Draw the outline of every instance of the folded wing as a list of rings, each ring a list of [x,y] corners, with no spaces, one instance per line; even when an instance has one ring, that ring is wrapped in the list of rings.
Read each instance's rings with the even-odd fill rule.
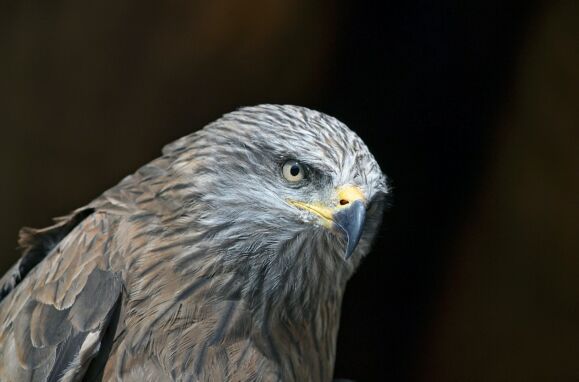
[[[4,295],[0,305],[0,376],[2,381],[70,381],[82,379],[92,360],[101,352],[106,351],[101,344],[106,336],[115,335],[108,327],[113,325],[120,302],[121,286],[120,276],[111,270],[110,259],[114,254],[113,223],[105,213],[83,210],[50,228],[36,231],[25,230],[20,240],[25,249],[24,256],[0,281],[0,290]]]

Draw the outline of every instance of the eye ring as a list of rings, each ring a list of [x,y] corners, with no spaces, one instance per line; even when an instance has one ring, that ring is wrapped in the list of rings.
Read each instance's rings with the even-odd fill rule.
[[[302,164],[295,160],[287,160],[282,167],[282,173],[285,179],[290,182],[294,183],[299,182],[303,180],[305,176],[305,169]]]

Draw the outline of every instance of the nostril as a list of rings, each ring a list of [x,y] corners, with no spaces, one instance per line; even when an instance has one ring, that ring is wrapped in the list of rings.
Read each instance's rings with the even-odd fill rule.
[[[345,205],[349,204],[349,201],[345,199],[341,199],[340,201],[340,205]]]

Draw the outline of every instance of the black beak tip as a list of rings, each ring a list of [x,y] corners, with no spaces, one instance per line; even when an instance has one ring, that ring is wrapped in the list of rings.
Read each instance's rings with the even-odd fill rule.
[[[364,204],[358,200],[352,203],[347,207],[335,214],[334,219],[336,224],[346,235],[347,240],[346,253],[346,259],[350,258],[356,247],[362,235],[364,227],[366,210]]]

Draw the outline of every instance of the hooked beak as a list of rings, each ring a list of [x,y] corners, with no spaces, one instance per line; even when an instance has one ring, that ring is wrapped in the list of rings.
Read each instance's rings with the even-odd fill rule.
[[[354,251],[362,235],[364,227],[366,211],[365,202],[365,198],[362,192],[358,187],[352,186],[345,186],[337,189],[337,205],[333,208],[329,208],[324,205],[318,204],[311,204],[298,201],[289,201],[290,204],[313,213],[319,217],[323,225],[327,228],[338,231],[345,235],[347,240],[345,258],[348,259]]]
[[[347,239],[346,258],[350,257],[355,249],[362,235],[365,221],[366,208],[360,200],[356,200],[347,207],[334,214],[333,218],[334,224],[346,234]]]

